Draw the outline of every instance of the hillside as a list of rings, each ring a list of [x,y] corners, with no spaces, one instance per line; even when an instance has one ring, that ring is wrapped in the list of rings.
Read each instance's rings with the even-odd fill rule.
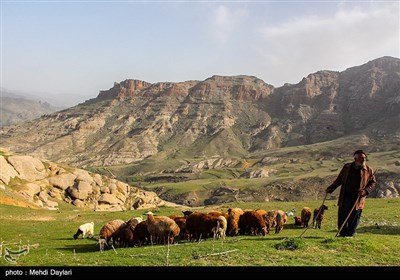
[[[323,70],[310,74],[297,84],[289,84],[276,88],[253,76],[213,76],[203,81],[168,82],[152,83],[130,79],[120,82],[115,82],[112,88],[100,91],[97,97],[73,107],[54,113],[44,115],[37,119],[2,128],[0,135],[2,141],[1,146],[15,153],[37,157],[91,171],[107,176],[113,175],[119,180],[156,192],[164,199],[187,205],[199,205],[219,203],[228,201],[271,200],[295,200],[321,196],[321,189],[330,182],[344,163],[350,160],[354,150],[362,148],[371,154],[369,163],[375,168],[382,168],[378,173],[381,187],[386,189],[375,196],[398,197],[399,154],[400,148],[400,58],[382,57],[359,66],[355,66],[340,72]]]
[[[46,102],[43,102],[39,100],[35,100],[27,99],[22,97],[2,96],[0,104],[0,110],[1,114],[0,123],[0,127],[7,126],[38,118],[43,115],[55,112],[62,109],[61,107],[57,107],[53,106]]]

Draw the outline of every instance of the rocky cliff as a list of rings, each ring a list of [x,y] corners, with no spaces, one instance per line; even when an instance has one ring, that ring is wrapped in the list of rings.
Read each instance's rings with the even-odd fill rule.
[[[370,140],[371,151],[381,150],[383,141],[389,150],[400,137],[400,92],[400,58],[384,57],[350,68],[342,72],[320,71],[309,75],[297,84],[276,88],[253,76],[214,76],[204,81],[189,81],[177,83],[149,83],[137,80],[126,80],[116,84],[108,90],[100,91],[98,97],[68,109],[56,113],[45,115],[36,120],[3,128],[1,132],[2,145],[13,151],[79,167],[131,164],[152,156],[161,158],[200,157],[206,158],[217,155],[223,157],[236,156],[241,157],[254,153],[278,148],[318,143],[357,133],[364,133]]]

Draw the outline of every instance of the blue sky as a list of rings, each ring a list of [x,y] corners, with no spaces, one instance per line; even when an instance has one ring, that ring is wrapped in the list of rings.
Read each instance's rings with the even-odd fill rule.
[[[47,95],[72,94],[95,97],[99,91],[111,88],[113,83],[129,79],[140,79],[151,83],[162,82],[180,82],[190,80],[204,80],[214,75],[253,75],[278,88],[285,83],[298,83],[303,77],[320,70],[342,71],[350,67],[360,65],[382,56],[400,57],[400,44],[399,1],[11,1],[1,0],[1,86],[6,89]]]

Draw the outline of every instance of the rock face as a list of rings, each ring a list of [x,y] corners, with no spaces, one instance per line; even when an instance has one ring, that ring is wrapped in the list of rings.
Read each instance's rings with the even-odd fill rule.
[[[400,58],[383,57],[359,66],[350,68],[342,72],[320,71],[309,75],[295,85],[286,84],[278,89],[253,76],[214,76],[203,81],[189,81],[178,83],[149,83],[137,80],[126,80],[116,84],[108,90],[101,91],[97,97],[68,109],[43,116],[33,121],[3,128],[1,132],[2,146],[10,149],[14,152],[38,157],[83,168],[90,166],[107,166],[136,163],[150,156],[161,154],[165,157],[179,157],[182,149],[186,150],[186,156],[209,158],[216,155],[221,157],[238,156],[284,147],[311,144],[334,139],[362,131],[373,151],[379,149],[383,141],[400,138],[400,94]]]
[[[176,204],[167,202],[159,198],[154,192],[144,191],[117,180],[96,174],[80,169],[62,166],[52,162],[44,161],[28,156],[8,155],[3,152],[0,156],[0,184],[3,189],[7,188],[16,192],[29,201],[37,206],[53,210],[57,208],[62,201],[70,203],[80,208],[89,208],[98,211],[116,211],[147,208],[153,208],[165,205],[172,206],[177,206]]]

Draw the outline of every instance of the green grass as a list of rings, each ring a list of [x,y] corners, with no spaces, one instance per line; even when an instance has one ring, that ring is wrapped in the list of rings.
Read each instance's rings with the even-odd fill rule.
[[[2,257],[6,247],[14,251],[25,245],[30,244],[30,250],[27,255],[18,257],[16,264],[11,264],[1,257],[0,266],[170,266],[371,266],[400,266],[400,260],[400,218],[400,198],[374,199],[368,198],[366,204],[356,237],[352,238],[335,238],[337,209],[336,200],[327,200],[328,210],[322,224],[322,229],[305,229],[294,226],[292,217],[279,234],[270,233],[266,236],[247,236],[227,237],[225,241],[209,239],[201,242],[182,242],[176,245],[166,246],[149,246],[130,248],[116,248],[100,252],[95,239],[82,239],[74,240],[72,236],[76,231],[79,225],[85,222],[94,221],[96,238],[100,229],[107,221],[118,218],[126,220],[134,216],[142,215],[146,210],[138,210],[122,212],[99,212],[79,210],[70,205],[62,204],[59,211],[37,210],[4,205],[0,205],[0,237],[2,244]],[[229,207],[236,206],[246,209],[262,208],[266,210],[279,209],[288,210],[295,207],[297,216],[303,206],[314,208],[320,206],[321,201],[302,201],[298,202],[281,202],[249,203],[213,206],[224,211]],[[162,207],[153,211],[159,215],[180,214],[181,209]],[[206,211],[210,209],[199,209]]]

